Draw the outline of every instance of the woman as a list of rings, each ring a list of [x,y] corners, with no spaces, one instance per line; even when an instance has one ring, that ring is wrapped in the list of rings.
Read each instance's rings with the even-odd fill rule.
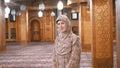
[[[63,15],[62,15],[58,17],[56,21],[58,29],[59,29],[58,34],[55,41],[54,52],[53,60],[54,66],[52,67],[57,68],[80,68],[80,59],[81,49],[79,37],[72,32],[72,27],[70,22],[67,16]]]

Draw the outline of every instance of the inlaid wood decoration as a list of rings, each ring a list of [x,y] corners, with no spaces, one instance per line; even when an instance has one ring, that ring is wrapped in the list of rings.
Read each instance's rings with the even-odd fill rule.
[[[29,27],[28,25],[29,31],[27,32],[29,32],[28,36],[29,34],[29,41],[36,41],[34,40],[43,41],[54,41],[55,37],[54,39],[55,35],[55,27],[54,29],[55,25],[54,21],[55,23],[55,18],[51,16],[51,12],[53,11],[50,10],[46,10],[48,11],[44,11],[43,14],[44,14],[43,17],[38,17],[36,13],[38,12],[34,11],[29,11]]]
[[[112,40],[113,40],[112,35],[112,22],[113,24],[112,17],[113,17],[112,12],[112,0],[91,0],[93,1],[92,8],[92,31],[93,41],[92,39],[93,43],[92,47],[93,55],[93,67],[96,68],[113,68],[113,51],[112,47],[113,49]]]
[[[16,16],[16,21],[14,22],[10,22],[10,18],[6,19],[6,40],[9,41],[21,41],[21,40],[25,42],[26,40],[26,42],[29,41],[27,42],[36,41],[40,41],[38,42],[43,41],[54,41],[55,37],[54,39],[55,35],[55,30],[54,26],[55,28],[55,22],[54,24],[55,20],[55,17],[52,17],[51,14],[51,9],[50,11],[48,10],[46,11],[44,11],[44,16],[40,18],[41,17],[38,17],[37,13],[39,12],[35,11],[28,11],[22,12],[22,15],[20,16]],[[27,16],[28,18],[28,22],[27,21]],[[28,16],[26,15],[28,12]],[[28,24],[27,26],[27,22]],[[27,30],[28,28],[28,32]]]

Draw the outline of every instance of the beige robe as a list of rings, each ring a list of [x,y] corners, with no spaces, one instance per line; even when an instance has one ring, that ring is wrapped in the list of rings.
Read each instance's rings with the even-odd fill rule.
[[[53,62],[53,68],[80,68],[80,60],[81,50],[80,41],[78,36],[72,33],[70,33],[70,34],[66,36],[62,39],[61,37],[57,37],[55,43],[54,49]]]

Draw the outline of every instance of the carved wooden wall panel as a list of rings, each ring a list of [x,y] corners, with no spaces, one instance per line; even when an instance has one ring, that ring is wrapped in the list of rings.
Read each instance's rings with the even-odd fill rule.
[[[74,12],[78,12],[78,20],[75,20],[71,19],[71,15],[72,11],[71,8],[67,8],[66,10],[68,18],[69,18],[72,25],[72,29],[73,33],[75,33],[77,36],[79,33],[79,9],[78,8],[80,7],[76,7],[74,10]],[[63,14],[64,14],[64,13],[63,12]]]
[[[31,23],[31,33],[32,41],[40,41],[40,25],[39,21],[35,20],[34,19]]]
[[[20,33],[21,36],[20,37],[21,39],[20,40],[22,45],[27,45],[28,43],[28,34],[27,27],[28,27],[27,23],[28,25],[27,18],[28,14],[27,16],[28,11],[27,10],[25,11],[21,11],[21,15],[20,18],[21,16],[20,21],[21,24],[20,27],[21,32],[20,30],[21,35]]]
[[[54,31],[55,27],[54,29],[55,23],[54,17],[51,17],[50,13],[51,15],[51,11],[47,11],[45,15],[45,21],[44,19],[45,27],[45,32],[44,30],[45,34],[45,40],[48,41],[53,41],[54,39],[54,33],[55,35]],[[49,35],[48,36],[48,34],[49,34]]]
[[[8,34],[8,38],[5,40],[10,41],[16,41],[16,37],[12,38],[13,37],[13,33],[11,32],[13,28],[14,29],[15,29],[16,32],[17,30],[16,31],[17,26],[17,22],[10,22],[10,16],[6,21],[7,25],[8,24],[6,28],[7,29],[9,30],[5,32]],[[16,35],[17,32],[14,34]]]
[[[91,42],[91,31],[90,24],[91,26],[90,21],[90,17],[89,8],[86,4],[86,6],[81,6],[82,8],[82,28],[85,29],[81,32],[83,32],[83,36],[84,40],[83,38],[84,42],[82,43],[86,44],[89,44],[90,46]]]
[[[54,25],[55,27],[55,21],[54,17],[51,16],[51,11],[45,11],[43,12],[44,16],[40,18],[40,17],[37,16],[37,12],[30,11],[29,14],[29,36],[31,37],[30,31],[31,29],[31,25],[30,24],[32,20],[36,20],[39,21],[40,25],[39,24],[40,28],[40,41],[54,41],[55,37],[54,39],[55,35],[55,30]],[[30,39],[32,38],[28,38]],[[29,41],[30,41],[31,40],[29,40]]]
[[[82,25],[81,23],[82,27],[81,25],[82,33],[82,39],[81,37],[82,43],[81,41],[82,45],[82,50],[85,51],[91,51],[91,30],[90,17],[90,11],[89,6],[85,5],[81,5],[81,21]]]
[[[28,33],[27,32],[28,35],[26,37],[27,41],[31,41],[32,40],[31,29],[31,23],[34,19],[35,20],[39,21],[40,35],[39,34],[40,40],[41,41],[54,41],[55,37],[55,29],[56,31],[55,24],[55,17],[52,17],[51,14],[51,10],[49,10],[47,11],[42,12],[44,13],[44,16],[40,18],[37,14],[38,14],[38,11],[28,11],[28,18],[29,18],[28,21],[28,25],[27,27],[27,23],[26,24],[25,23],[21,22],[23,23],[20,22],[25,19],[26,18],[27,18],[27,15],[25,18],[25,15],[21,20],[21,16],[16,16],[16,21],[14,22],[10,22],[9,17],[7,21],[8,25],[5,25],[8,27],[6,27],[8,30],[8,34],[9,34],[8,36],[9,38],[5,40],[10,41],[20,41],[21,37],[25,35],[21,35],[23,34],[25,34],[20,32],[23,30],[24,32],[27,31],[27,30],[22,29],[24,28],[27,29],[28,27]],[[10,31],[11,28],[16,28],[16,39],[11,39],[10,36],[11,36]],[[72,24],[74,25],[72,26],[77,26],[77,28],[79,23],[78,20],[71,20]],[[67,10],[68,12],[69,18],[71,19],[71,11],[68,11],[71,9]],[[22,13],[21,15],[23,16]],[[24,24],[26,25],[25,27]],[[27,22],[27,19],[26,21]]]
[[[15,22],[10,22],[10,17],[9,18],[6,18],[6,41],[20,41],[20,26],[21,24],[20,24],[20,16],[16,16],[16,21]],[[15,29],[15,35],[14,34],[12,34],[11,29]],[[12,37],[12,35],[14,35],[14,38],[11,38]],[[16,36],[16,37],[15,37]]]
[[[0,0],[0,52],[2,52],[6,50],[6,43],[5,40],[6,42],[5,37],[5,25],[4,12],[4,4],[3,0]]]
[[[20,16],[16,16],[16,41],[19,42],[20,40],[21,35],[20,28],[21,23],[20,22]]]
[[[112,34],[112,15],[113,17],[112,12],[112,0],[91,0],[93,1],[92,14],[93,12],[92,16],[93,14],[92,19],[92,26],[93,30],[92,28],[93,36],[93,47],[92,45],[93,49],[92,47],[93,51],[93,64],[94,68],[100,68],[98,67],[103,68],[114,68],[112,67],[113,65],[113,54],[112,39],[113,41]]]

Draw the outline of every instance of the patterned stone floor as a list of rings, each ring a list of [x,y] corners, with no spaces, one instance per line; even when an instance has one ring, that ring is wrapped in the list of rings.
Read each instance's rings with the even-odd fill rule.
[[[4,53],[0,53],[0,68],[52,68],[52,50],[54,43],[52,42],[41,42],[43,43],[38,42],[34,43],[36,42],[33,42],[31,43],[27,46],[22,46],[17,43],[12,43],[8,44],[7,42],[7,51]],[[81,59],[81,64],[80,62],[81,67],[79,68],[92,68],[91,65],[92,67],[91,63],[92,61],[91,57],[91,53],[89,52],[82,52]],[[114,57],[116,57],[115,55]],[[115,66],[114,68],[116,68]]]

